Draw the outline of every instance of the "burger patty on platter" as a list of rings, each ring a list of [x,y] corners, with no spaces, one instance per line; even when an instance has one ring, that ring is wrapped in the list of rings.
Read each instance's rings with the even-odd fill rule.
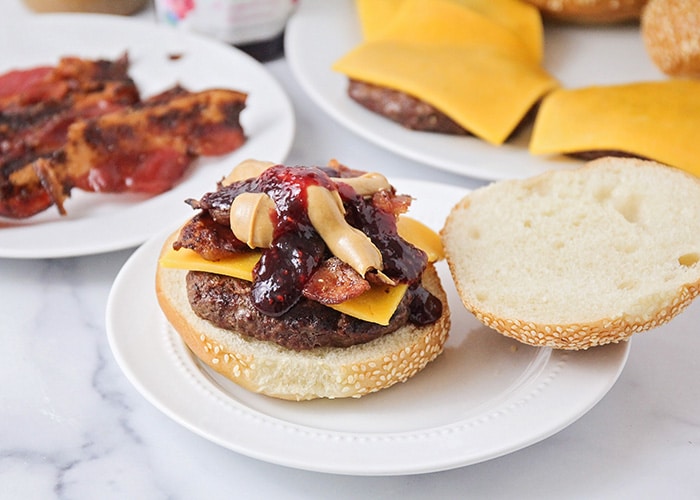
[[[345,347],[370,341],[399,329],[409,321],[409,293],[405,296],[392,317],[388,325],[384,326],[354,318],[316,302],[303,298],[287,312],[279,317],[267,316],[256,309],[252,303],[250,291],[251,283],[237,278],[198,271],[189,271],[186,278],[188,298],[193,311],[202,318],[221,328],[231,330],[261,340],[272,341],[286,348],[298,351],[322,347]]]

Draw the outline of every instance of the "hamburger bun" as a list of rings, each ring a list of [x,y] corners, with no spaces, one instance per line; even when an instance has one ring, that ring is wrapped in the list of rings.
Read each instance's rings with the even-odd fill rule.
[[[651,59],[658,68],[668,75],[676,77],[700,77],[700,0],[650,0],[643,12],[641,19],[641,30],[646,49]]]
[[[638,20],[642,10],[647,0],[525,0],[529,3],[537,7],[545,17],[561,21],[585,24],[598,24],[615,23]]]
[[[608,157],[593,161],[576,170],[552,171],[530,179],[498,182],[472,192],[452,208],[441,233],[449,267],[462,302],[482,323],[505,335],[530,345],[572,350],[582,349],[625,340],[635,333],[655,327],[670,320],[688,305],[700,292],[700,179],[680,170],[644,160]]]
[[[450,318],[446,295],[433,264],[429,264],[423,275],[423,286],[442,302],[444,314],[434,323],[420,327],[409,323],[394,332],[369,342],[348,347],[328,347],[299,351],[284,348],[273,342],[257,340],[232,331],[219,328],[195,314],[189,304],[185,282],[186,270],[158,266],[156,274],[156,289],[158,302],[167,319],[196,357],[220,374],[248,390],[278,398],[298,401],[319,398],[335,398],[358,397],[387,388],[399,382],[404,382],[420,371],[443,351],[450,327]],[[163,251],[173,243],[174,235],[163,245]]]
[[[148,1],[144,0],[121,0],[117,1],[111,0],[24,0],[24,3],[35,12],[44,13],[62,12],[95,13],[125,15],[130,15],[137,12],[145,7]]]

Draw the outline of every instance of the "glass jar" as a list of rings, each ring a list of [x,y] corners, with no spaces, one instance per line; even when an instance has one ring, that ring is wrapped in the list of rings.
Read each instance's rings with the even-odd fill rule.
[[[282,55],[284,30],[287,21],[296,7],[297,0],[155,0],[156,10],[159,21],[174,26],[210,36],[235,46],[262,61],[268,61]]]

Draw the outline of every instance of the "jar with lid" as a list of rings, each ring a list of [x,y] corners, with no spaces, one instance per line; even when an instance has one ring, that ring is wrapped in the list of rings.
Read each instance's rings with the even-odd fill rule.
[[[156,10],[159,21],[183,29],[207,35],[235,46],[261,61],[269,61],[282,55],[284,31],[288,19],[296,8],[297,0],[155,0]]]

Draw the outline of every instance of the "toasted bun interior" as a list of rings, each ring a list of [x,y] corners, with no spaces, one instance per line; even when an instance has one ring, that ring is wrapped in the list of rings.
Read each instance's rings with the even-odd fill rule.
[[[430,264],[423,276],[424,287],[443,302],[443,314],[437,322],[423,327],[408,324],[397,331],[367,343],[345,348],[321,348],[297,352],[267,341],[261,341],[230,331],[216,327],[193,312],[188,301],[185,282],[186,270],[158,267],[156,275],[156,288],[159,304],[168,320],[194,354],[211,368],[246,389],[278,398],[298,401],[319,398],[359,397],[391,386],[398,382],[404,382],[421,370],[441,353],[450,328],[450,318],[446,295],[434,267]],[[168,240],[164,245],[170,245],[172,240]]]
[[[453,208],[441,232],[449,266],[464,305],[483,323],[500,332],[528,344],[564,349],[580,349],[625,340],[634,333],[649,329],[668,321],[680,312],[698,295],[700,287],[700,180],[682,171],[651,162],[632,159],[602,158],[575,170],[549,172],[531,179],[498,182],[472,192]]]

